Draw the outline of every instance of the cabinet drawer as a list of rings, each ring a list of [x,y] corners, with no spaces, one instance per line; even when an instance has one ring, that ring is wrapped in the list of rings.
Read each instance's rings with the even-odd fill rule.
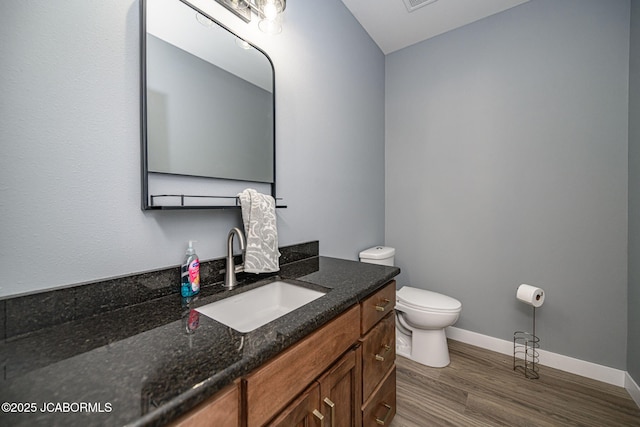
[[[363,371],[363,393],[365,401],[394,364],[395,358],[395,316],[393,312],[389,314],[381,321],[362,339]]]
[[[370,427],[389,426],[396,412],[396,370],[394,365],[385,378],[368,401],[363,405],[363,416],[362,423],[363,427]]]
[[[342,354],[358,341],[359,331],[360,307],[356,305],[327,324],[250,374],[245,379],[246,402],[248,410],[247,417],[247,423],[249,427],[262,425],[269,420],[317,378],[336,360],[336,356]]]
[[[362,317],[361,322],[361,334],[364,335],[368,331],[381,319],[394,309],[395,303],[396,281],[392,281],[370,296],[361,303],[361,313]]]

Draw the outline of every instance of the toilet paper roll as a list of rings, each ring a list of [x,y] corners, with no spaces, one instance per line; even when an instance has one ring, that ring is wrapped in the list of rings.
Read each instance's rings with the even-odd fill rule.
[[[534,307],[539,307],[543,304],[545,297],[544,291],[540,288],[533,286],[525,284],[521,284],[518,288],[516,297],[519,300]]]

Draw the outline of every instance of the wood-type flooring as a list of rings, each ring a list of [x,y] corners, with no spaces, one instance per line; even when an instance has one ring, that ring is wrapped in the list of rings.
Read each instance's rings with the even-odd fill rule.
[[[449,340],[451,364],[444,368],[430,368],[399,356],[396,361],[397,369],[397,413],[390,427],[470,426],[542,426],[546,427],[583,426],[603,427],[616,426],[640,426],[640,410],[625,389],[544,366],[539,366],[540,379],[527,379],[521,372],[513,371],[513,357],[455,341]]]

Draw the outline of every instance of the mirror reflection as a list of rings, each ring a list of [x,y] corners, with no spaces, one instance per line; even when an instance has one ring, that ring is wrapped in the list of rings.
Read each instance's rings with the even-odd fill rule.
[[[273,68],[270,60],[264,53],[244,42],[197,10],[179,0],[146,0],[146,88],[143,117],[146,122],[146,172],[217,178],[268,183],[274,183],[274,123]]]

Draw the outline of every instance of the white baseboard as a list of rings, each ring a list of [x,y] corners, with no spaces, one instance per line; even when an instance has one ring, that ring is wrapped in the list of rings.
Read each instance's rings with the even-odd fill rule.
[[[543,365],[617,386],[626,388],[636,403],[640,402],[640,390],[628,373],[624,371],[558,354],[539,349],[539,364]],[[448,338],[504,354],[513,356],[513,342],[492,337],[474,332],[461,329],[454,327],[447,327],[446,332]],[[636,396],[627,387],[627,383],[634,383]]]
[[[625,376],[625,383],[624,387],[628,392],[637,405],[640,407],[640,388],[638,385],[633,379],[627,372]]]

